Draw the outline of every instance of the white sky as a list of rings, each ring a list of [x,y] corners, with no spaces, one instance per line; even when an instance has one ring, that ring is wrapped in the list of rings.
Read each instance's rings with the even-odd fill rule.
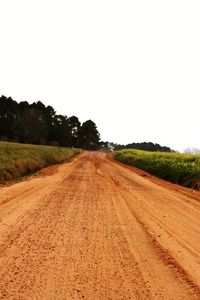
[[[155,142],[181,150],[187,147],[200,147],[200,120],[199,116],[200,98],[200,1],[154,0],[123,1],[113,0],[90,1],[62,0],[0,0],[0,95],[10,96],[17,101],[41,101],[47,105],[52,105],[58,113],[78,116],[81,121],[91,119],[96,123],[101,135],[102,139],[120,143],[148,141]]]

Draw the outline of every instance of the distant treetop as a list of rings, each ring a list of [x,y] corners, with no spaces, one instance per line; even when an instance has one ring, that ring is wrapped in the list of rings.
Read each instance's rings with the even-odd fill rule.
[[[116,144],[114,149],[116,150],[125,149],[136,149],[140,150],[156,152],[156,151],[163,152],[170,152],[173,150],[168,147],[159,145],[160,144],[155,143],[155,144],[151,142],[143,142],[141,143],[133,143],[125,145],[120,145]]]
[[[100,142],[101,148],[102,149],[109,150],[114,151],[112,150],[130,149],[136,149],[140,150],[156,152],[156,151],[163,152],[172,152],[173,150],[168,147],[164,146],[160,146],[159,144],[155,143],[155,144],[151,142],[133,143],[125,145],[117,144],[118,143],[104,142]]]

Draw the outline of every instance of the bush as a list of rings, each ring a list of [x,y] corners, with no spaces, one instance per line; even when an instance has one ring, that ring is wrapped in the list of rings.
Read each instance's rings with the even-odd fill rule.
[[[168,153],[158,152],[150,152],[139,150],[125,149],[123,150],[115,151],[114,154],[115,159],[127,164],[137,167],[154,175],[170,181],[176,183],[186,186],[193,186],[193,181],[200,177],[200,155],[194,154],[181,154],[172,152]]]

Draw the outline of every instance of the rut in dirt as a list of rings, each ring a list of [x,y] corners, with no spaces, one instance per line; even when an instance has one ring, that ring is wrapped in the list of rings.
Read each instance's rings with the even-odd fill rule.
[[[92,152],[85,152],[72,162],[55,168],[39,177],[7,187],[0,188],[0,299],[124,299],[200,299],[200,193],[185,189],[149,176],[141,176],[139,171],[133,168],[128,168],[114,161],[104,153]]]

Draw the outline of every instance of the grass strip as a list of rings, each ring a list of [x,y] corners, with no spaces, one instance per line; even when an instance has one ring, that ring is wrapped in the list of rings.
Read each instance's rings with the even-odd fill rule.
[[[195,184],[198,185],[200,178],[200,155],[194,154],[169,153],[157,152],[149,152],[140,150],[126,149],[122,149],[124,150],[114,151],[114,158],[119,161],[129,165],[137,167],[152,174],[161,178],[184,186],[191,187],[195,188]]]
[[[70,160],[74,156],[80,153],[81,151],[80,149],[76,149],[61,147],[34,145],[24,144],[5,142],[0,142],[0,183],[3,184],[7,182],[33,173],[43,168],[57,163],[61,163]]]

